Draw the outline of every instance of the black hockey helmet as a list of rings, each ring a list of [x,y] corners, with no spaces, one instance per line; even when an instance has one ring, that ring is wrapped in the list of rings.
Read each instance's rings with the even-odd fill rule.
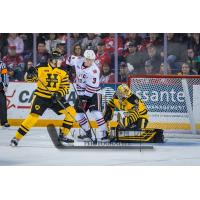
[[[60,52],[58,51],[53,51],[51,55],[50,54],[50,59],[62,59],[62,56]]]

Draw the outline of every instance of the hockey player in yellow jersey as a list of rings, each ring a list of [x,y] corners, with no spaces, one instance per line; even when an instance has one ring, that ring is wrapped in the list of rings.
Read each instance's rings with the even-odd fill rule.
[[[34,67],[30,68],[25,75],[25,81],[30,82],[37,82],[37,87],[34,93],[34,96],[32,102],[31,112],[23,122],[16,133],[15,137],[11,141],[11,146],[17,146],[19,141],[22,137],[26,135],[29,130],[35,125],[38,120],[40,116],[42,116],[46,109],[48,108],[52,109],[55,113],[59,115],[61,114],[65,114],[65,118],[62,125],[60,129],[60,133],[59,138],[61,142],[71,143],[75,142],[67,137],[67,136],[74,122],[74,118],[76,114],[75,109],[66,102],[65,95],[69,93],[70,84],[68,75],[64,67],[60,68],[62,61],[61,54],[57,51],[53,51],[48,63]],[[57,102],[61,102],[62,106]],[[64,105],[65,109],[62,109]]]
[[[132,127],[136,130],[142,129],[147,127],[148,122],[148,118],[147,109],[144,103],[139,97],[132,93],[128,86],[125,84],[121,84],[123,85],[118,86],[116,93],[113,95],[112,99],[110,99],[106,106],[106,109],[104,115],[104,119],[107,123],[107,125],[112,118],[113,118],[114,110],[116,108],[121,111],[124,111],[124,116],[118,121],[119,125],[125,127],[123,128],[128,128]]]

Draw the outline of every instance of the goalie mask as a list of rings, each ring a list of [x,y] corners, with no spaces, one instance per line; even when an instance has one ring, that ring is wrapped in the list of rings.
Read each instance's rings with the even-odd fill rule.
[[[117,96],[120,101],[122,101],[128,98],[132,93],[128,86],[125,84],[121,84],[123,85],[118,86],[116,93]]]

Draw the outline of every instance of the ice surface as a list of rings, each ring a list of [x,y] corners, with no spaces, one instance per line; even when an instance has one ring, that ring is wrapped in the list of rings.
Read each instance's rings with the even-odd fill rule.
[[[9,144],[11,139],[15,134],[17,127],[12,127],[7,129],[3,128],[0,128],[0,165],[29,166],[63,166],[74,165],[83,166],[81,165],[92,166],[96,165],[105,166],[127,166],[131,165],[150,166],[159,166],[163,165],[168,166],[172,165],[175,166],[180,166],[182,165],[187,166],[200,165],[200,139],[196,138],[192,140],[192,137],[186,138],[167,137],[166,143],[162,144],[154,144],[154,150],[142,150],[142,153],[138,150],[76,150],[59,150],[54,147],[45,128],[32,128],[30,132],[21,140],[18,147],[10,147]]]

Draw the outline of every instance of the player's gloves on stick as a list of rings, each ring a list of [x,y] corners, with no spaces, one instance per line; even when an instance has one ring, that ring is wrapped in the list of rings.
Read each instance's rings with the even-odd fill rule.
[[[83,99],[79,101],[79,106],[78,104],[79,108],[80,108],[84,110],[85,112],[86,110],[87,104],[87,100]]]
[[[56,103],[61,100],[62,96],[61,93],[57,92],[56,92],[52,95],[52,99],[53,103]]]
[[[36,69],[35,67],[30,67],[27,71],[28,75],[32,75],[33,76],[37,74]]]
[[[80,96],[79,103],[78,107],[84,110],[85,112],[87,109],[87,97],[85,96],[81,97]]]
[[[71,82],[73,83],[75,81],[76,75],[76,71],[74,66],[66,65],[66,70],[68,73],[70,81]]]
[[[110,121],[113,117],[114,109],[112,109],[108,106],[107,105],[106,110],[104,114],[104,118],[105,122],[106,122]]]
[[[37,72],[35,67],[30,67],[27,71],[27,79],[33,80],[34,78],[36,81],[37,77]]]

